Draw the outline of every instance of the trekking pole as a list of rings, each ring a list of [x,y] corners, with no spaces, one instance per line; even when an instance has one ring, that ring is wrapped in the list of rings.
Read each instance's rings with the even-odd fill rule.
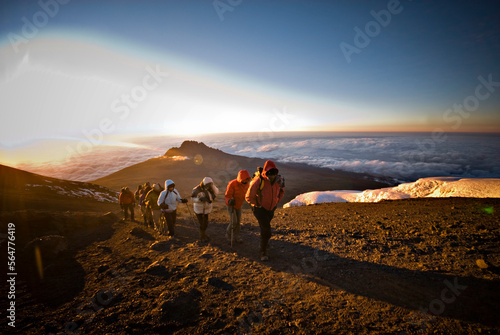
[[[191,221],[194,227],[195,226],[196,228],[196,223],[193,218],[193,216],[189,208],[189,206],[186,201],[185,205],[186,204],[188,211],[190,215]]]
[[[233,248],[234,232],[234,206],[232,206],[231,209],[231,248]]]

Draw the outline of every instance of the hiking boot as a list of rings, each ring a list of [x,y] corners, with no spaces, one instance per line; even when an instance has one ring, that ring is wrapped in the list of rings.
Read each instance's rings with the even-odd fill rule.
[[[266,252],[261,252],[260,257],[261,255],[261,261],[268,261],[269,259],[269,258]]]

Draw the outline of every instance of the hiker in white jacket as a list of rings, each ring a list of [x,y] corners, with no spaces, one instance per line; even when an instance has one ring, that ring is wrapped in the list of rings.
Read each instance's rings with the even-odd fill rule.
[[[175,188],[175,183],[169,179],[165,181],[165,190],[161,192],[158,201],[158,205],[165,216],[168,228],[168,236],[174,236],[175,225],[176,221],[176,215],[177,203],[187,203],[187,199],[180,198],[179,192]],[[166,234],[166,227],[161,227],[161,233]]]
[[[193,189],[191,197],[192,197],[194,211],[197,217],[200,224],[200,240],[203,242],[208,242],[209,238],[206,234],[206,230],[208,226],[208,215],[212,210],[213,206],[212,204],[215,198],[219,191],[217,187],[214,185],[213,180],[209,177],[205,177],[200,184]]]

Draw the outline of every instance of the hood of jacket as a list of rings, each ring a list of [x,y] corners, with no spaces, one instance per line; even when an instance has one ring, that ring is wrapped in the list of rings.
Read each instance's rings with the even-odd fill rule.
[[[214,183],[213,182],[212,178],[208,177],[205,177],[202,181],[201,185],[202,184],[204,186],[210,183]]]
[[[175,184],[171,179],[169,179],[165,181],[165,190],[167,190],[170,185]]]
[[[269,160],[267,162],[266,160],[263,170],[263,176],[264,174],[267,178],[267,172],[271,170],[271,169],[275,169],[279,171],[276,166],[275,163]]]
[[[238,172],[237,181],[241,183],[243,181],[251,177],[248,171],[246,170],[241,170]]]

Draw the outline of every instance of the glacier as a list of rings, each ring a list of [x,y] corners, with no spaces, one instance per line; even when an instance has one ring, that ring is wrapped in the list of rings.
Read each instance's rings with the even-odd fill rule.
[[[496,178],[470,178],[448,177],[428,177],[419,179],[416,182],[404,183],[394,187],[360,191],[350,190],[320,191],[310,192],[298,195],[297,197],[284,205],[283,208],[333,202],[378,202],[384,200],[397,200],[411,198],[442,197],[462,197],[485,198],[500,198],[500,179]]]

